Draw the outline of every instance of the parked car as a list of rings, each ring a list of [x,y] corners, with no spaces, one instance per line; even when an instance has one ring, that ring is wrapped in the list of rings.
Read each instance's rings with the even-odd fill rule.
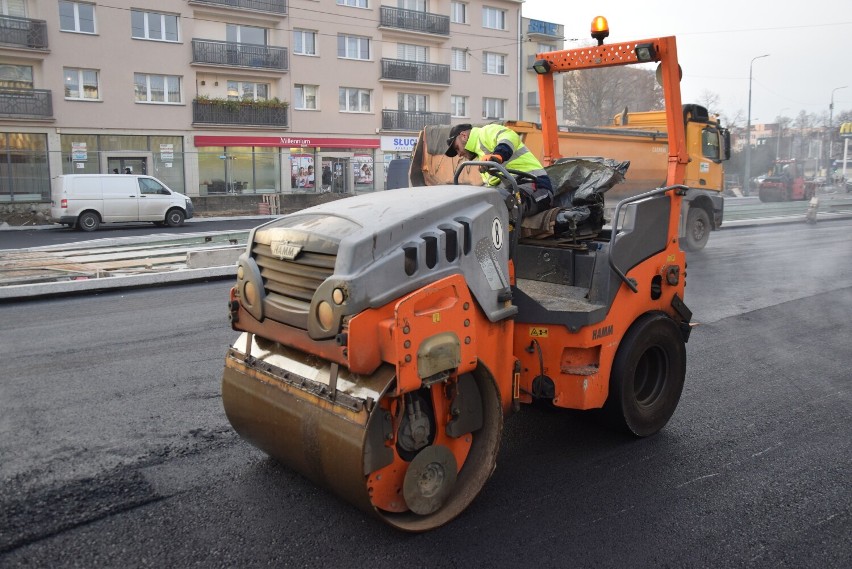
[[[184,220],[193,216],[194,209],[191,199],[183,194],[173,191],[160,181],[150,176],[114,174],[90,174],[86,175],[61,175],[53,179],[51,191],[51,215],[54,221],[86,231],[95,231],[103,223],[149,221],[158,225],[181,226]]]

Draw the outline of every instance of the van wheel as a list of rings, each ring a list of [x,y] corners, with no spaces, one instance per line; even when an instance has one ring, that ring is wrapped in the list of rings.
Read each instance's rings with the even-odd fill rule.
[[[639,437],[649,436],[660,430],[668,421],[677,407],[684,384],[686,368],[686,354],[685,343],[678,326],[671,318],[662,313],[650,313],[641,317],[631,325],[618,347],[611,372],[609,396],[604,408],[612,423],[617,427]]]
[[[178,227],[182,225],[185,219],[185,214],[181,210],[177,209],[173,209],[168,211],[166,215],[165,222],[168,226],[173,227]]]
[[[77,225],[81,230],[89,232],[97,230],[100,224],[100,218],[95,212],[87,211],[80,215],[77,222]]]

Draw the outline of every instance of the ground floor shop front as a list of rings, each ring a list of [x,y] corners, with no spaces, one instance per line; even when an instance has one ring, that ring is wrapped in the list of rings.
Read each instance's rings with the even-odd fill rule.
[[[58,128],[0,130],[0,204],[49,204],[51,179],[61,174],[127,173],[153,175],[173,190],[195,197],[280,195],[306,193],[356,194],[386,189],[387,167],[391,160],[410,156],[416,137],[373,136],[369,137],[290,135],[285,136],[223,133],[201,134],[194,132],[89,132]]]

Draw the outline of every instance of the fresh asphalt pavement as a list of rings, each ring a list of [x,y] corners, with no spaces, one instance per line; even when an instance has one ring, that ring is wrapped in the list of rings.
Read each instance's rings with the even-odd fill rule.
[[[448,526],[417,536],[398,534],[309,482],[238,437],[222,410],[220,386],[225,350],[238,336],[228,325],[226,301],[230,284],[225,281],[0,304],[0,361],[4,362],[0,401],[0,567],[301,567],[560,568],[564,567],[789,568],[847,569],[852,566],[852,494],[848,491],[852,451],[849,382],[852,292],[852,220],[823,223],[739,228],[715,233],[706,249],[690,256],[686,300],[697,324],[688,343],[687,379],[681,402],[669,425],[655,437],[634,441],[602,427],[594,416],[527,406],[505,422],[496,471],[468,510]]]

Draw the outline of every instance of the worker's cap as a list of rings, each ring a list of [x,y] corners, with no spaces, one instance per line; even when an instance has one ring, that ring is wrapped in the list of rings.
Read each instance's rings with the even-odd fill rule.
[[[455,157],[458,153],[454,145],[456,139],[459,134],[472,128],[472,124],[460,124],[453,127],[450,132],[447,142],[448,148],[444,154],[449,157]]]

